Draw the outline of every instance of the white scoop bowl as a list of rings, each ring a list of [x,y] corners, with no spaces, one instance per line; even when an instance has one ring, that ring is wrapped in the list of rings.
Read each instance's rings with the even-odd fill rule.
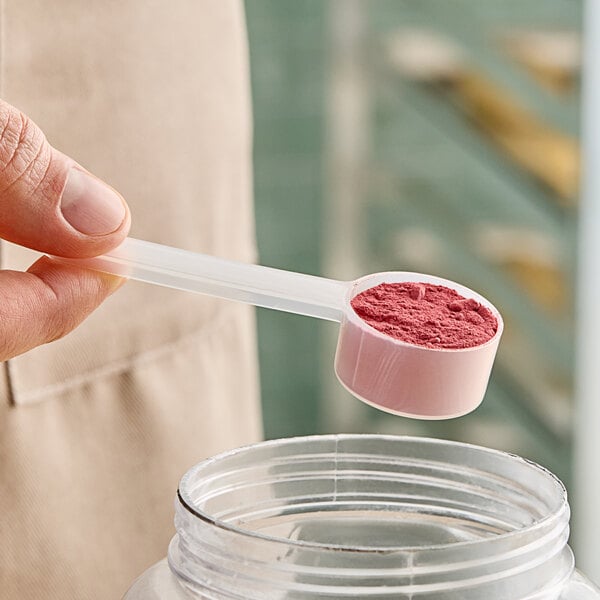
[[[235,300],[263,307],[316,317],[341,323],[335,361],[335,371],[339,380],[351,393],[372,406],[394,414],[423,419],[445,419],[463,415],[475,409],[483,399],[503,328],[502,318],[496,308],[482,296],[454,282],[433,276],[409,272],[391,272],[369,275],[355,281],[345,282],[217,258],[140,240],[128,238],[118,248],[106,255],[89,259],[58,259],[64,262],[154,284]],[[498,329],[494,337],[484,344],[464,349],[432,349],[403,342],[373,329],[355,313],[349,301],[360,292],[385,282],[423,282],[452,288],[464,297],[474,299],[491,310],[498,322]]]

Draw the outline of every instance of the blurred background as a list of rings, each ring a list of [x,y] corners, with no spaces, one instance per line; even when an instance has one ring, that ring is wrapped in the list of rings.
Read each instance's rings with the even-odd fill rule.
[[[264,309],[258,312],[261,376],[267,438],[326,432],[378,432],[425,435],[466,441],[513,452],[541,463],[572,487],[574,423],[574,313],[580,147],[579,140],[582,1],[570,0],[247,0],[255,124],[255,195],[259,251],[262,264],[342,279],[385,270],[414,270],[456,280],[484,294],[503,312],[506,329],[485,401],[472,415],[451,421],[421,422],[383,414],[350,397],[337,382],[333,370],[337,325]]]

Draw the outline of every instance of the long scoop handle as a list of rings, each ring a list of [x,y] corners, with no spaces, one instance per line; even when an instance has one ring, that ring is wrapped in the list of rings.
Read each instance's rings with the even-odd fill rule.
[[[127,238],[122,244],[110,253],[89,259],[58,259],[63,262],[158,285],[234,300],[262,307],[305,315],[333,321],[341,321],[344,299],[350,283],[262,266],[234,261],[197,253],[133,238]]]

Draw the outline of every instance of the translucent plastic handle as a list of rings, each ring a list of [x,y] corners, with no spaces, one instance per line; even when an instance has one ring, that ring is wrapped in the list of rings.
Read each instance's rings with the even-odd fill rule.
[[[283,311],[291,312],[334,321],[341,321],[344,299],[349,283],[293,272],[233,261],[131,238],[127,238],[120,246],[110,253],[92,259],[60,259],[61,261],[108,273],[163,286],[210,295]]]

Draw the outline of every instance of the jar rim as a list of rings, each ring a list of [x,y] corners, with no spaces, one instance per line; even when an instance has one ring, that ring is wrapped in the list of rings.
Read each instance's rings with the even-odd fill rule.
[[[425,552],[478,547],[489,543],[490,539],[481,539],[457,541],[424,545],[405,545],[378,547],[374,546],[354,546],[287,538],[266,534],[229,523],[213,516],[206,511],[194,506],[190,497],[183,491],[188,481],[216,463],[256,449],[267,448],[285,443],[290,444],[330,441],[373,440],[395,442],[418,443],[468,449],[490,456],[495,456],[502,459],[509,459],[545,476],[555,486],[559,499],[555,508],[543,517],[524,527],[494,535],[493,541],[499,543],[521,535],[534,534],[539,530],[552,529],[552,525],[562,520],[568,520],[570,512],[566,488],[560,479],[550,471],[538,463],[515,454],[470,443],[419,436],[392,435],[386,434],[327,434],[321,435],[301,436],[263,441],[228,450],[206,459],[195,465],[182,477],[177,492],[177,499],[183,509],[195,517],[212,526],[252,540],[283,544],[301,549],[317,549],[325,551],[386,555],[402,552],[418,551]]]

